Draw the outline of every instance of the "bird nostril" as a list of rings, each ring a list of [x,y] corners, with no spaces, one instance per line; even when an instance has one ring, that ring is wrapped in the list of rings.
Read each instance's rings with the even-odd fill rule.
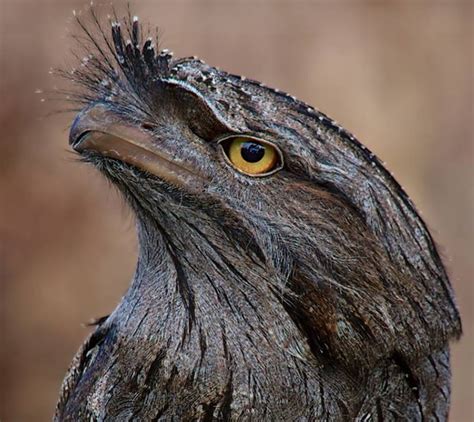
[[[141,126],[143,129],[148,130],[154,130],[154,126],[148,123],[142,123]]]
[[[91,131],[85,131],[81,133],[78,136],[71,140],[71,145],[74,150],[78,152],[81,152],[83,148],[81,147],[87,139],[91,135]]]

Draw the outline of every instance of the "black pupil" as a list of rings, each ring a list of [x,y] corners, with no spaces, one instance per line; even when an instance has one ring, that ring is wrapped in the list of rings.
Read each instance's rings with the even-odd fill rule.
[[[241,155],[244,160],[248,162],[254,163],[260,161],[263,157],[265,153],[265,148],[261,145],[257,143],[253,142],[244,142],[241,146]]]

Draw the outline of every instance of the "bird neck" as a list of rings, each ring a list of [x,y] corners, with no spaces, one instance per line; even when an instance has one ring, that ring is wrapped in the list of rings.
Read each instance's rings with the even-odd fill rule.
[[[191,221],[184,222],[170,219],[166,225],[142,219],[138,225],[140,251],[135,279],[132,285],[132,292],[148,290],[155,293],[150,297],[160,299],[163,312],[169,313],[171,309],[182,310],[188,320],[192,320],[210,312],[220,312],[225,309],[248,313],[259,313],[267,308],[268,303],[264,303],[275,299],[269,288],[269,271],[261,261],[250,251],[245,251],[223,234],[222,229],[211,225],[202,220],[195,224]],[[154,300],[150,299],[149,306],[155,306]]]
[[[117,326],[123,336],[132,333],[134,338],[153,339],[150,347],[165,348],[170,356],[182,355],[187,356],[205,352],[207,358],[214,361],[208,365],[217,365],[218,358],[228,354],[238,354],[243,344],[259,356],[265,348],[269,354],[281,353],[279,360],[286,361],[283,355],[288,348],[310,355],[310,351],[292,321],[285,317],[286,313],[272,286],[274,282],[271,272],[252,253],[246,254],[221,233],[202,223],[197,229],[190,224],[174,221],[171,230],[152,221],[140,220],[138,224],[140,251],[136,272],[131,286],[115,313]],[[274,347],[284,343],[285,347]]]

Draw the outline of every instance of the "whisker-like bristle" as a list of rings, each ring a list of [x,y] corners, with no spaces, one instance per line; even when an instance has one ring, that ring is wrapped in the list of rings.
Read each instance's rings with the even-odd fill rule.
[[[172,56],[165,50],[158,55],[158,32],[152,37],[147,38],[137,17],[132,15],[129,10],[128,18],[120,20],[114,8],[108,18],[109,30],[106,24],[102,24],[94,8],[90,7],[91,25],[87,25],[86,17],[76,14],[75,19],[81,32],[72,35],[83,54],[72,53],[81,64],[72,72],[66,71],[56,72],[62,77],[74,83],[79,89],[72,95],[68,95],[67,101],[83,104],[90,102],[102,101],[107,102],[112,101],[118,107],[126,108],[125,100],[121,101],[120,98],[136,99],[136,107],[140,108],[142,112],[148,114],[147,101],[152,101],[150,94],[155,80],[169,75]],[[87,60],[81,58],[86,56]],[[156,42],[153,41],[156,36]]]
[[[142,53],[144,60],[149,69],[149,71],[153,74],[155,71],[155,51],[152,40],[150,37],[144,44],[143,46]]]
[[[156,66],[158,73],[166,74],[169,72],[170,62],[172,58],[172,53],[165,49],[160,52],[156,58]]]
[[[111,30],[113,42],[117,59],[120,64],[124,64],[124,56],[125,56],[123,43],[123,39],[121,33],[121,27],[119,22],[112,22]]]
[[[132,42],[135,47],[138,47],[140,44],[140,31],[138,17],[136,16],[133,17],[132,28]]]

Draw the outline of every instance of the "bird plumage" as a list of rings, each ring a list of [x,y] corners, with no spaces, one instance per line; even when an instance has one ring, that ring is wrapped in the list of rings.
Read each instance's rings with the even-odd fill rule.
[[[56,414],[56,420],[383,420],[446,420],[449,408],[449,340],[460,336],[461,326],[449,280],[430,234],[407,195],[382,164],[369,150],[327,116],[286,94],[210,66],[195,58],[174,59],[167,51],[156,52],[152,39],[141,41],[139,20],[131,18],[112,24],[110,37],[92,12],[98,36],[80,22],[89,40],[87,64],[65,75],[81,88],[72,97],[83,107],[70,131],[73,148],[86,131],[112,132],[115,137],[129,130],[172,159],[179,168],[192,169],[195,175],[187,184],[155,175],[150,168],[93,150],[80,151],[82,159],[93,164],[120,189],[136,215],[140,249],[136,272],[130,288],[114,312],[98,326],[79,351],[64,382]],[[230,134],[254,136],[276,144],[284,155],[284,168],[268,177],[254,178],[235,171],[223,158],[217,141]]]

